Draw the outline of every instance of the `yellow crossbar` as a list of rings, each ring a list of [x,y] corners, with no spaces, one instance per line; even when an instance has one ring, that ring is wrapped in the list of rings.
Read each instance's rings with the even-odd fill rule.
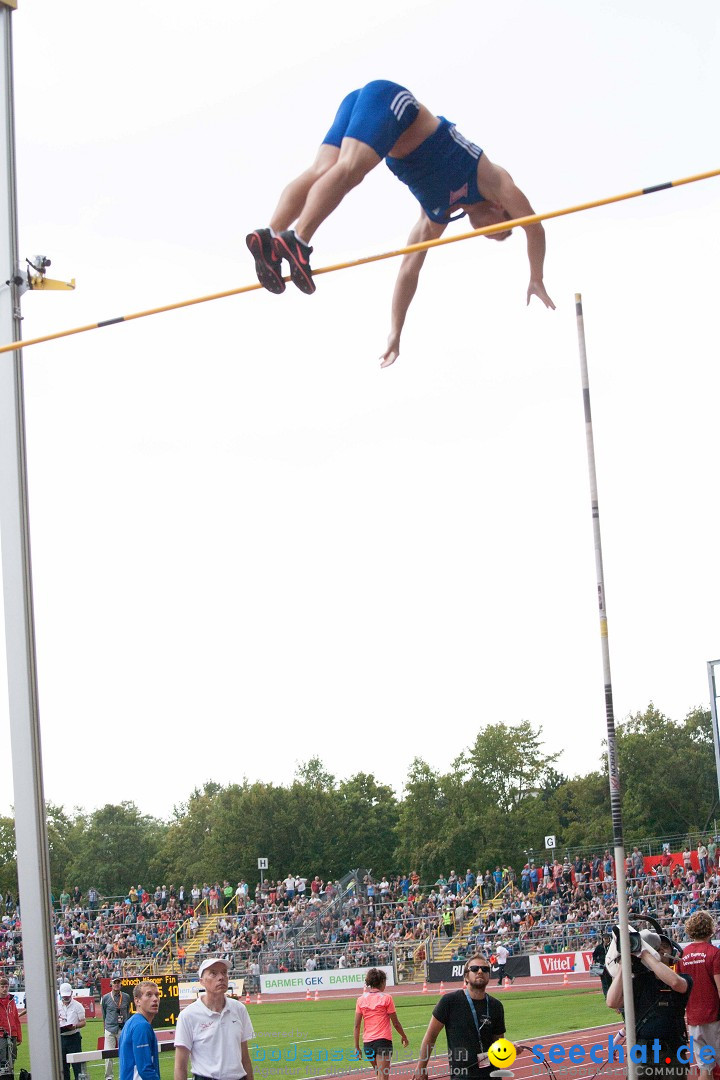
[[[406,246],[392,251],[368,256],[319,268],[313,271],[313,276],[334,272],[465,240],[543,221],[634,198],[659,191],[673,188],[720,175],[720,168],[676,180],[588,202],[565,208],[506,221],[457,235],[438,238]],[[125,322],[249,292],[262,288],[258,282],[248,285],[152,308],[133,313],[0,346],[0,353],[15,351],[46,342]]]

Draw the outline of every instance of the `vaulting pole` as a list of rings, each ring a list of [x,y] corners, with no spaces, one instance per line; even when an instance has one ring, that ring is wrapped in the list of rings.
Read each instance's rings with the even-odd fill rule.
[[[615,878],[618,907],[624,1011],[627,1049],[635,1045],[635,1017],[628,919],[627,890],[619,776],[611,678],[608,631],[594,446],[582,301],[581,294],[575,294],[577,327],[585,425],[597,582],[607,731],[608,763],[615,866]],[[628,1080],[637,1080],[637,1065],[628,1058],[626,1063]]]
[[[461,241],[539,222],[626,200],[710,178],[720,176],[720,168],[684,178],[556,210],[506,221],[454,236],[443,237],[407,246],[391,251],[319,268],[313,271],[313,276],[339,271]],[[21,347],[27,348],[41,343],[204,303],[257,290],[263,287],[258,282],[248,285],[144,310],[25,340],[21,343],[13,342],[0,346],[0,353],[16,350]]]

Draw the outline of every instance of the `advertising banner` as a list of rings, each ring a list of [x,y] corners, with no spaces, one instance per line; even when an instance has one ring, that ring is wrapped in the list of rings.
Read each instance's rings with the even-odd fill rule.
[[[534,976],[541,976],[551,974],[569,974],[573,972],[587,972],[592,964],[592,951],[574,951],[568,952],[549,954],[538,954],[530,956],[530,974]]]
[[[438,961],[429,963],[428,980],[431,984],[455,982],[461,983],[463,979],[463,973],[465,961]],[[508,958],[505,970],[505,975],[514,978],[527,976],[531,974],[530,965],[530,958],[526,956],[512,956]],[[491,974],[491,982],[498,977],[499,972],[497,970]]]
[[[370,968],[345,968],[260,975],[261,994],[305,994],[310,990],[311,994],[343,989],[356,989],[361,992],[365,982],[365,977]],[[394,975],[392,966],[383,966],[378,969],[386,974],[388,986],[394,986]]]

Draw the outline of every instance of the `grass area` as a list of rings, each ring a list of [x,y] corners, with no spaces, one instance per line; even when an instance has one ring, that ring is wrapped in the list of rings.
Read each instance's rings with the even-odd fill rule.
[[[289,1080],[332,1072],[348,1072],[367,1066],[352,1059],[355,998],[306,1001],[251,1004],[248,1009],[257,1036],[252,1043],[255,1075],[258,1080]],[[517,1041],[609,1023],[618,1015],[608,1009],[599,991],[583,990],[536,991],[529,989],[499,994],[505,1008],[508,1038]],[[399,1018],[410,1040],[410,1047],[403,1052],[397,1036],[395,1060],[415,1058],[438,996],[393,994]],[[82,1032],[84,1050],[95,1049],[103,1030],[101,1020],[89,1020]],[[160,1058],[162,1080],[173,1080],[174,1053],[165,1051]],[[28,1044],[26,1040],[19,1049],[16,1077],[20,1068],[30,1069]],[[91,1080],[100,1080],[104,1072],[104,1063],[89,1063],[88,1068]],[[444,1054],[445,1046],[441,1037],[437,1048]],[[115,1077],[119,1073],[115,1062]]]

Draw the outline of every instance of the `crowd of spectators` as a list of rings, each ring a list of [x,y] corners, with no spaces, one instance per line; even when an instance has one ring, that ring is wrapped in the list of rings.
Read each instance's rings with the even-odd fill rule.
[[[529,857],[519,874],[511,867],[450,873],[425,886],[416,872],[383,876],[358,871],[337,882],[291,873],[279,881],[193,884],[190,888],[131,886],[124,898],[102,898],[96,889],[64,888],[57,902],[53,901],[57,975],[75,984],[99,988],[100,979],[120,970],[127,975],[139,974],[149,963],[171,961],[179,975],[191,975],[206,955],[225,955],[236,974],[257,975],[335,967],[382,966],[399,953],[420,962],[425,958],[425,941],[436,938],[435,950],[472,920],[471,934],[453,956],[460,960],[477,948],[490,951],[501,942],[511,953],[592,950],[617,919],[615,868],[612,856],[608,853],[536,862]],[[649,860],[636,848],[627,856],[626,873],[630,914],[651,914],[674,936],[682,938],[684,921],[699,908],[720,912],[720,875],[714,840],[683,851],[676,862],[668,850]],[[13,990],[22,984],[22,929],[19,902],[13,895],[0,896],[0,972],[8,976]],[[197,949],[189,944],[204,923],[205,914],[219,916]]]
[[[490,951],[501,942],[512,953],[544,952],[549,953],[582,950],[591,951],[618,920],[614,858],[606,851],[588,858],[579,855],[574,859],[546,861],[540,866],[529,860],[521,870],[519,887],[513,873],[496,868],[491,887],[483,874],[483,897],[491,891],[503,900],[497,910],[484,911],[482,917],[474,923],[470,940],[453,955],[460,961],[476,947]],[[667,849],[657,858],[646,858],[636,846],[627,857],[625,867],[629,915],[652,915],[676,939],[683,940],[685,920],[697,910],[720,911],[720,871],[716,857],[716,843],[699,843],[697,851],[685,848],[678,863]],[[461,924],[480,903],[475,893],[470,905],[461,897],[457,901],[445,894],[444,901],[454,909],[453,932],[459,915]]]

